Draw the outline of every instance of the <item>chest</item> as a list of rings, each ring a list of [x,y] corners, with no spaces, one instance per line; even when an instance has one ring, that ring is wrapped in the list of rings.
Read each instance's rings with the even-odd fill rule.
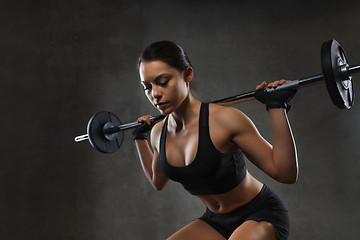
[[[205,128],[199,129],[199,124],[194,124],[186,129],[187,130],[177,131],[177,132],[170,129],[166,134],[165,145],[166,153],[165,151],[167,162],[174,167],[180,167],[189,166],[195,160],[197,156],[200,151],[199,146],[199,141],[204,141],[211,145],[220,153],[226,154],[232,152],[237,151],[236,147],[232,144],[229,135],[219,126],[214,122],[209,119],[209,129]],[[207,151],[206,147],[201,148],[201,152]]]
[[[166,137],[165,145],[166,151],[166,157],[169,164],[176,167],[182,167],[187,166],[191,164],[195,158],[197,153],[199,140],[198,127],[194,126],[186,130],[175,132],[171,131],[167,132]]]
[[[164,173],[168,178],[181,183],[190,193],[195,195],[212,194],[217,194],[225,192],[233,188],[240,182],[244,175],[244,162],[241,152],[231,153],[226,154],[218,151],[210,139],[208,133],[201,127],[198,136],[194,134],[175,135],[170,133],[167,139],[165,132],[160,142],[160,153],[159,158],[161,167]]]

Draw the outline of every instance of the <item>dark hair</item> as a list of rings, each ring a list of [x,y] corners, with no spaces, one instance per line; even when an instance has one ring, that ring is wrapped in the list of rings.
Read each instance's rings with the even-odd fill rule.
[[[175,68],[180,72],[182,72],[188,67],[192,65],[186,53],[182,48],[182,47],[177,44],[170,41],[159,41],[153,43],[146,47],[139,58],[137,67],[139,68],[140,64],[143,62],[158,60],[160,60]]]

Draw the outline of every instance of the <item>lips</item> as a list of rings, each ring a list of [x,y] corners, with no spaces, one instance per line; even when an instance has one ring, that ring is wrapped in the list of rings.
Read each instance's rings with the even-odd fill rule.
[[[156,106],[157,108],[162,109],[166,108],[168,104],[167,102],[159,102],[161,103],[157,103]]]

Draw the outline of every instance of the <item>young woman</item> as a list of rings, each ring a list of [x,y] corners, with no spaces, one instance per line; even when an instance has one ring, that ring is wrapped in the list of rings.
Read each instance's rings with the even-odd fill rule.
[[[244,162],[244,155],[260,169],[276,180],[283,183],[293,183],[297,180],[298,168],[296,149],[286,113],[287,103],[295,95],[295,91],[282,91],[278,94],[267,95],[263,90],[266,86],[265,82],[259,85],[256,97],[265,104],[272,123],[273,133],[273,144],[271,145],[260,135],[251,120],[240,111],[234,108],[211,104],[203,103],[193,97],[190,90],[190,84],[194,75],[194,71],[187,55],[179,45],[168,41],[154,42],[146,48],[139,59],[138,67],[141,80],[147,98],[166,118],[154,125],[148,116],[139,117],[138,122],[145,122],[133,132],[135,142],[144,173],[156,190],[161,191],[170,179],[180,182],[188,192],[200,198],[207,207],[204,215],[190,223],[168,238],[172,240],[218,240],[222,239],[239,240],[256,239],[269,240],[278,239],[283,240],[288,238],[289,224],[287,209],[280,197],[248,172]],[[152,151],[146,139],[146,133],[151,130]],[[268,84],[267,87],[275,87],[287,81],[283,80]]]

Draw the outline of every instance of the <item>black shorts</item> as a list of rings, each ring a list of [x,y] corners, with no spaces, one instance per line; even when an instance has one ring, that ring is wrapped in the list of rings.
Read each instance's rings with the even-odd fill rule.
[[[260,192],[255,198],[245,205],[231,212],[223,214],[216,214],[207,209],[203,216],[199,218],[207,223],[223,236],[228,239],[235,230],[243,223],[248,220],[253,220],[258,222],[262,221],[266,221],[272,224],[274,227],[278,240],[287,240],[289,233],[289,220],[287,208],[281,198],[274,192],[264,184]]]

